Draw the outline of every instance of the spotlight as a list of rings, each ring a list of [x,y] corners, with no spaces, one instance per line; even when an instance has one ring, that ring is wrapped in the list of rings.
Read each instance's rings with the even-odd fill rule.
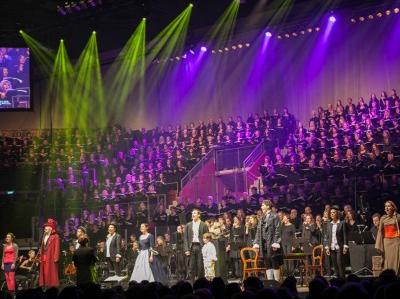
[[[289,38],[290,36],[287,32],[285,35],[286,38]]]
[[[178,56],[174,58],[178,61],[180,60],[180,57]]]
[[[190,3],[189,6],[190,7],[192,8],[194,6],[193,3]]]
[[[381,18],[383,15],[380,11],[378,14],[377,12],[377,17]]]
[[[317,32],[321,31],[320,30],[320,27],[316,27],[315,30]]]
[[[365,21],[365,18],[363,17],[359,17],[359,19],[361,22]]]
[[[92,34],[96,34],[96,31],[93,31]]]
[[[202,46],[200,50],[203,52],[207,52],[207,48],[204,46]]]
[[[306,31],[302,30],[301,29],[300,34],[304,35],[306,33],[304,32]]]
[[[250,47],[250,43],[246,43],[245,45],[246,47]]]
[[[307,30],[310,34],[313,30],[312,28],[308,28]]]
[[[188,51],[193,55],[195,55],[195,52],[191,49]]]
[[[181,57],[184,59],[186,59],[187,58],[187,54],[185,54]]]
[[[368,17],[371,21],[374,17],[373,15],[369,15]]]
[[[294,33],[293,31],[292,36],[297,37],[297,33],[295,31]]]
[[[76,11],[80,11],[81,10],[80,6],[75,3],[76,2],[71,2],[71,6],[73,10],[74,9]]]
[[[390,15],[391,13],[390,9],[389,11],[388,9],[385,13],[387,14],[385,15]]]
[[[354,23],[356,23],[356,19],[355,18],[351,18],[351,22]]]
[[[79,5],[81,8],[86,9],[87,7],[87,5],[85,1],[83,0],[81,0],[79,3]]]
[[[265,33],[266,38],[267,37],[271,37],[272,35],[272,33],[268,31],[268,32]]]
[[[238,44],[238,48],[240,49],[244,46],[242,44]]]
[[[61,6],[57,6],[57,12],[62,15],[66,15],[67,14],[66,10],[62,7]]]
[[[229,48],[225,47],[224,49],[225,51],[229,51]]]
[[[336,20],[335,16],[330,16],[329,18],[329,22],[334,23],[336,22]]]
[[[277,36],[278,39],[282,39],[282,36],[280,35]]]
[[[233,50],[236,50],[237,48],[234,44],[232,47]]]
[[[65,41],[62,39],[60,39],[60,43],[63,43]]]
[[[218,50],[219,53],[223,53],[223,50],[221,49]]]
[[[217,52],[214,50],[211,51],[213,55],[214,54]]]
[[[141,19],[143,20],[141,21],[144,21],[145,23],[146,19],[145,17]]]
[[[23,32],[23,30],[19,30],[19,33],[22,34]]]
[[[394,8],[393,12],[396,14],[398,14],[400,10],[399,8]]]

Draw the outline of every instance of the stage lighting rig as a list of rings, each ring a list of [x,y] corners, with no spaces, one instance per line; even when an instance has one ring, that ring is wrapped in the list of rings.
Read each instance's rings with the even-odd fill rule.
[[[103,4],[103,0],[78,0],[74,1],[67,1],[62,4],[58,5],[57,6],[57,12],[61,15],[66,15],[74,13],[77,13],[87,9],[94,8]]]

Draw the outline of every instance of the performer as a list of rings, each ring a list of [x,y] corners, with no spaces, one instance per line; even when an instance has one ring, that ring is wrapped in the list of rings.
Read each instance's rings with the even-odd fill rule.
[[[192,221],[188,223],[185,227],[184,238],[184,247],[185,253],[189,258],[189,271],[192,281],[198,278],[204,277],[204,270],[203,259],[201,249],[203,245],[203,241],[202,236],[208,232],[208,227],[200,218],[201,213],[199,209],[193,209],[192,214]]]
[[[175,256],[176,270],[176,274],[179,280],[180,279],[186,279],[187,269],[187,260],[188,260],[184,252],[184,226],[182,225],[177,226],[177,227],[176,236],[176,241],[175,239],[176,245]]]
[[[15,275],[16,263],[18,255],[18,245],[14,241],[15,237],[12,233],[8,233],[5,239],[5,243],[3,246],[3,252],[2,263],[1,268],[5,273],[6,282],[8,291],[15,292]]]
[[[76,232],[76,238],[75,249],[78,249],[80,246],[79,240],[82,236],[86,235],[86,229],[82,226],[78,227],[78,228]]]
[[[57,222],[53,219],[49,218],[44,225],[44,233],[43,238],[41,243],[40,254],[40,265],[39,282],[39,286],[46,287],[57,287],[59,284],[58,269],[58,265],[60,250],[60,240],[59,236],[56,231],[57,227]]]
[[[153,235],[148,232],[148,224],[143,222],[140,226],[141,235],[139,238],[139,247],[140,251],[136,260],[135,265],[133,271],[131,275],[130,281],[135,281],[140,283],[140,282],[145,280],[151,282],[155,281],[155,279],[150,265],[153,261],[153,252],[152,250],[154,246],[154,239]]]
[[[259,221],[253,247],[259,249],[260,253],[264,258],[265,264],[267,271],[267,276],[268,280],[276,279],[275,280],[279,281],[280,277],[280,272],[279,270],[280,264],[276,258],[278,250],[282,247],[280,246],[281,238],[280,233],[281,229],[280,227],[281,225],[278,216],[272,212],[273,203],[269,200],[263,200],[261,207],[262,213],[262,217]]]
[[[168,271],[169,263],[169,259],[171,255],[172,251],[171,247],[167,244],[163,236],[158,236],[156,240],[156,245],[153,251],[153,261],[150,266],[152,270],[155,281],[160,282],[164,284],[168,284],[168,277],[169,269]]]
[[[228,244],[226,250],[229,254],[230,262],[232,269],[232,276],[235,278],[239,278],[242,274],[242,270],[240,256],[240,251],[245,245],[245,231],[241,221],[236,215],[233,221],[232,229],[231,227],[230,234]]]
[[[393,201],[385,201],[385,211],[386,215],[383,215],[380,220],[375,246],[375,248],[382,252],[384,256],[384,269],[393,269],[397,275],[400,275],[400,216],[397,212],[397,207]]]
[[[139,245],[138,241],[134,241],[131,245],[131,243],[128,244],[130,245],[127,251],[127,255],[126,253],[127,259],[127,265],[128,273],[130,273],[133,271],[135,263],[139,253]]]
[[[330,256],[335,270],[336,275],[340,278],[345,278],[344,256],[348,251],[348,242],[347,237],[346,226],[344,221],[340,221],[339,216],[338,207],[332,207],[330,211],[331,222],[328,226],[327,231],[324,242],[325,249],[327,256]]]
[[[211,241],[212,237],[210,233],[206,233],[202,236],[204,245],[202,248],[202,252],[204,268],[205,276],[208,280],[212,280],[215,276],[215,263],[218,259],[216,253],[216,249],[214,245]]]
[[[295,226],[290,221],[289,216],[288,214],[284,214],[283,216],[281,228],[281,242],[283,254],[286,255],[292,253],[292,248],[294,247],[295,231]],[[293,274],[294,266],[293,261],[285,261],[284,264],[284,269],[286,274],[291,275]]]
[[[97,275],[94,268],[95,264],[98,260],[95,254],[95,250],[87,246],[89,242],[87,235],[83,234],[78,238],[79,248],[74,252],[72,260],[76,268],[76,282],[78,286],[82,286],[92,282],[94,283],[97,282]]]
[[[33,288],[37,279],[39,263],[38,256],[37,258],[35,250],[30,250],[28,253],[28,259],[25,260],[19,267],[20,271],[21,269],[23,274],[28,277],[30,281],[29,286],[31,288]]]
[[[110,272],[113,271],[115,272],[115,275],[119,276],[120,274],[121,249],[121,236],[116,232],[117,228],[115,224],[109,224],[108,229],[108,234],[106,240],[106,256],[105,254],[106,259],[109,269]]]

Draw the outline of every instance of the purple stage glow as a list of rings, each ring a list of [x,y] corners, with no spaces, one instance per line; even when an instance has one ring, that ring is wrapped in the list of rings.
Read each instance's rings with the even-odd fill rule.
[[[202,46],[201,49],[202,52],[207,52],[207,48],[204,46]]]
[[[333,23],[337,21],[336,20],[335,16],[330,16],[329,18],[329,22]]]
[[[272,33],[268,31],[268,32],[265,33],[266,38],[267,37],[271,37],[272,35]]]

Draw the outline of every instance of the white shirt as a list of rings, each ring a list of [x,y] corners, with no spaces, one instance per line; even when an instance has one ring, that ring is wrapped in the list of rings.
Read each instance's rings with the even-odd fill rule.
[[[339,247],[336,234],[339,221],[335,222],[332,221],[332,237],[331,246],[331,250],[339,250]]]
[[[216,249],[214,245],[210,240],[209,242],[202,247],[202,252],[204,265],[206,266],[210,265],[212,261],[217,261]]]
[[[113,235],[109,235],[107,236],[106,245],[106,257],[110,257],[110,245],[113,238],[115,234],[115,232]]]
[[[46,245],[50,235],[45,235],[44,238],[43,243],[44,241],[44,245]]]
[[[201,221],[201,220],[196,221],[198,222],[193,221],[192,223],[193,223],[192,227],[193,233],[193,237],[192,242],[196,243],[200,243],[199,228]]]

